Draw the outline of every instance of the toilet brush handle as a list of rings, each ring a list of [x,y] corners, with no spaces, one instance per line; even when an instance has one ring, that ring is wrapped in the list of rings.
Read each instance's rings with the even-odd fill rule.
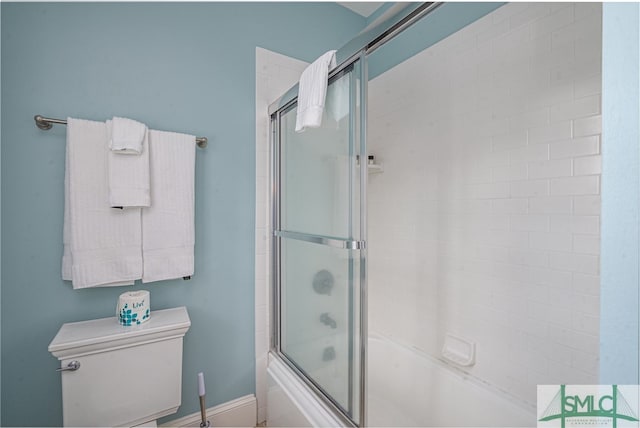
[[[205,428],[205,427],[209,427],[210,425],[209,421],[206,418],[206,410],[205,399],[205,395],[200,395],[199,398],[200,405],[201,417],[202,423],[201,421],[200,427]]]
[[[205,397],[206,395],[204,378],[204,374],[201,372],[197,374],[198,380],[198,392],[200,405],[201,415],[201,419],[202,421],[200,425],[201,428],[209,428],[210,424],[206,417],[206,402]]]

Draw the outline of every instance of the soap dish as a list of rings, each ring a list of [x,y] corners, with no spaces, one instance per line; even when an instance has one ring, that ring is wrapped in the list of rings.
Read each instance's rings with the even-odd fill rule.
[[[442,353],[443,358],[460,366],[471,366],[475,364],[475,343],[446,332]]]

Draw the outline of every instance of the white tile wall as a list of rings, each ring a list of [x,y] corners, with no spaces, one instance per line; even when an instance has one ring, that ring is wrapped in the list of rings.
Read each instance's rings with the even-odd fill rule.
[[[269,347],[269,330],[270,326],[268,308],[269,279],[271,270],[269,266],[271,242],[268,232],[270,228],[269,197],[269,177],[270,171],[268,106],[297,82],[301,73],[308,64],[302,61],[258,47],[256,51],[256,200],[255,279],[255,340],[256,362],[256,395],[258,408],[257,423],[266,422],[267,358]]]
[[[369,89],[369,150],[384,167],[384,173],[369,175],[369,301],[370,329],[439,357],[446,331],[477,342],[477,364],[469,370],[472,374],[534,404],[537,383],[596,383],[598,371],[601,97],[601,5],[597,3],[513,3],[504,6],[370,82]]]

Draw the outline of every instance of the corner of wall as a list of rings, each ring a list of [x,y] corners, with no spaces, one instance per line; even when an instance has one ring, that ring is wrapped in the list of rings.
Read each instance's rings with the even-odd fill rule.
[[[2,316],[2,312],[1,310],[2,304],[2,300],[1,296],[2,294],[1,290],[2,286],[1,275],[1,262],[0,265],[0,321]],[[0,381],[0,427],[2,424],[1,420],[2,410],[2,399],[1,401],[2,393],[2,387]],[[0,355],[2,354],[1,333],[0,331]],[[1,200],[0,202],[0,225],[1,223]],[[2,370],[0,364],[0,379],[3,379],[1,374]],[[1,259],[1,244],[0,246],[0,261]],[[1,241],[1,227],[0,229],[0,243]],[[1,158],[1,148],[0,149],[0,160]],[[0,168],[0,176],[1,174],[1,166]],[[0,180],[0,187],[1,185],[1,178]],[[0,322],[0,326],[2,323]],[[1,147],[1,143],[0,146]]]
[[[636,3],[605,3],[603,5],[603,150],[601,280],[600,349],[600,384],[638,384],[640,370],[639,341],[640,333],[639,252],[640,190],[640,154],[638,144],[640,137],[640,115],[638,103],[640,92],[640,6]]]

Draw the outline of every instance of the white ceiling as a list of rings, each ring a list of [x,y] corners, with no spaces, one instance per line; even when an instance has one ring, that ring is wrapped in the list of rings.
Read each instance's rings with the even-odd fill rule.
[[[383,2],[338,2],[336,3],[351,10],[361,15],[366,18],[370,16],[374,11],[384,4]]]

